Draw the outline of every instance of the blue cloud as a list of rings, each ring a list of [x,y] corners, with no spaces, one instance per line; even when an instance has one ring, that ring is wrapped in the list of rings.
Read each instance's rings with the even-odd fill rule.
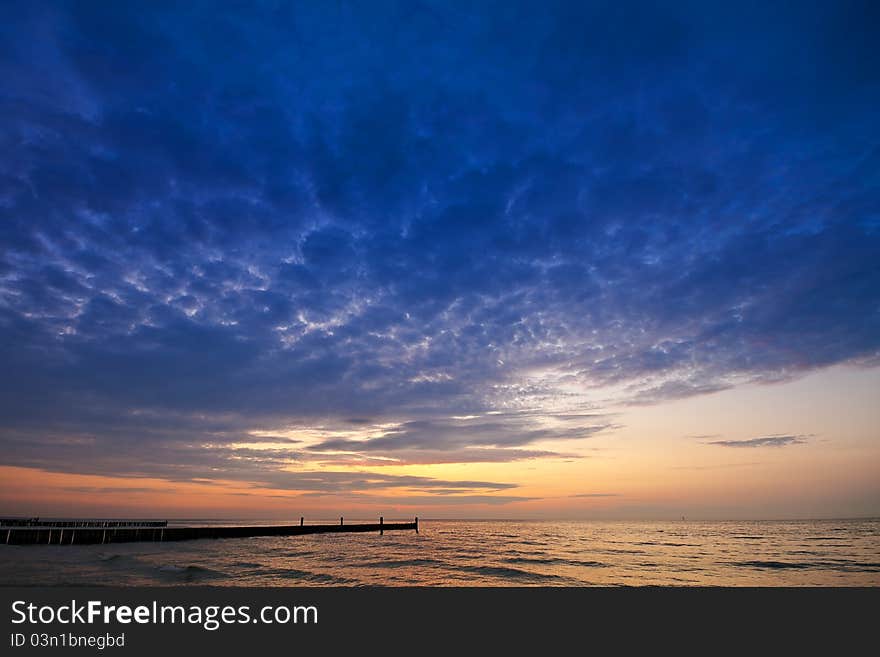
[[[627,403],[649,403],[721,389],[743,380],[776,380],[840,362],[876,362],[880,348],[880,150],[875,112],[880,96],[874,3],[728,7],[516,2],[502,12],[453,3],[234,7],[25,3],[10,9],[0,33],[0,117],[0,364],[0,433],[9,462],[83,471],[103,453],[108,472],[157,445],[241,443],[253,427],[316,426],[355,417],[401,428],[355,445],[362,453],[423,460],[473,457],[478,460],[554,457],[554,450],[516,450],[537,441],[591,436],[595,419],[551,432],[530,416],[510,414],[483,432],[460,429],[453,417],[521,407],[536,410],[564,397],[558,384],[620,385]],[[38,436],[87,435],[101,447],[88,453],[69,446],[62,462]],[[298,456],[353,445],[337,436]],[[255,464],[254,480],[278,475],[278,463]],[[149,470],[175,476],[175,453]],[[155,432],[137,418],[170,418]],[[187,453],[186,464],[227,456]]]

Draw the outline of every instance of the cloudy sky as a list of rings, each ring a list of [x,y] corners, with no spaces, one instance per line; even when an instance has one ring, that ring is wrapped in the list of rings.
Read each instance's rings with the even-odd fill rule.
[[[140,3],[30,2],[4,8],[0,42],[0,512],[39,515],[281,516],[628,517],[783,517],[880,514],[880,188],[880,15],[872,1],[768,4],[542,2],[386,2]]]

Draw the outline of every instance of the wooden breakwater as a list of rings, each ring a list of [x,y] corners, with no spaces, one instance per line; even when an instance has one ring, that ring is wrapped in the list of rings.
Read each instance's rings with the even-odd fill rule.
[[[168,522],[164,520],[57,520],[50,519],[43,520],[36,518],[14,518],[0,519],[0,527],[4,528],[17,527],[31,527],[74,528],[139,527],[166,527]]]
[[[322,533],[354,533],[411,530],[418,532],[418,517],[412,522],[401,522],[385,523],[382,517],[378,523],[344,524],[343,517],[338,524],[320,524],[306,525],[301,517],[299,525],[243,526],[167,526],[167,521],[138,521],[130,525],[124,521],[77,521],[49,522],[45,524],[9,524],[0,519],[0,542],[11,545],[46,544],[52,545],[97,544],[144,541],[177,541],[201,539],[242,538],[269,536],[291,536]],[[100,522],[111,523],[99,527]]]

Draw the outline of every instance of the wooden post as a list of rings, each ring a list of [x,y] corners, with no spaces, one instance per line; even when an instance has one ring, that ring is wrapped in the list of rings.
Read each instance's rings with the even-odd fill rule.
[[[300,520],[300,526],[303,526],[304,522],[304,517],[301,517]]]
[[[384,518],[382,517],[381,516],[379,520],[380,528],[380,535],[383,535],[384,533],[384,526],[383,528],[384,522]]]
[[[418,524],[418,517],[415,517],[415,529],[416,533],[419,533]]]

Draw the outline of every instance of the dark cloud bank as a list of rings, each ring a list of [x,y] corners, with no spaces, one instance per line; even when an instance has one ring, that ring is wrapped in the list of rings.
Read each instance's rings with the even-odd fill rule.
[[[561,455],[534,443],[582,438],[613,427],[613,421],[559,391],[613,385],[627,403],[649,403],[718,390],[742,381],[774,381],[840,362],[876,362],[880,341],[880,146],[876,108],[880,103],[876,6],[869,2],[709,7],[702,2],[661,8],[651,3],[506,3],[485,11],[466,3],[331,3],[218,7],[214,4],[34,3],[5,8],[0,43],[0,435],[5,463],[76,472],[116,472],[192,480],[221,477],[310,492],[361,491],[390,486],[469,493],[508,489],[510,484],[282,472],[284,463],[378,457],[406,462],[505,461]],[[341,430],[387,426],[354,438],[331,432],[315,445],[242,452],[252,429],[291,425]],[[786,436],[716,443],[727,446],[783,445],[799,439]],[[552,423],[533,411],[560,407]]]

